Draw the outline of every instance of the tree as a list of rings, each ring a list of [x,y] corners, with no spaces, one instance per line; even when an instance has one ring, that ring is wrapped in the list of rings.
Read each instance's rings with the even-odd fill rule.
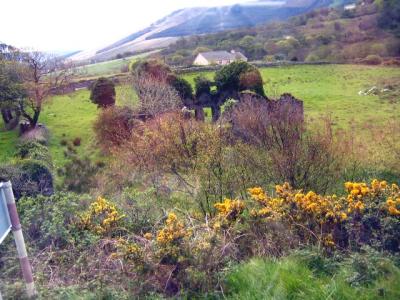
[[[397,0],[382,0],[384,1],[379,1],[380,11],[380,15],[378,19],[378,25],[382,28],[387,29],[392,31],[398,36],[400,36],[400,2]]]
[[[204,76],[202,75],[201,75],[194,78],[195,85],[196,97],[198,97],[202,94],[204,94],[204,93],[209,95],[211,94],[211,90],[212,82]]]
[[[249,71],[248,71],[241,74],[239,78],[239,86],[240,90],[251,90],[255,92],[260,95],[264,96],[263,84],[263,80],[261,75],[259,71],[257,69]]]
[[[179,106],[176,102],[176,94],[183,103],[193,100],[193,91],[192,87],[188,81],[178,76],[172,71],[170,67],[160,60],[150,59],[136,64],[133,69],[133,78],[134,86],[139,95],[143,107],[148,105],[144,103],[153,103],[161,101],[163,99],[159,99],[156,101],[152,101],[149,97],[152,93],[155,98],[164,96],[166,97],[170,97],[170,99],[165,98],[162,102],[164,107],[162,111],[166,109],[165,104],[169,103],[174,106],[170,108],[173,109]],[[158,84],[159,91],[157,91],[157,86]]]
[[[19,112],[17,103],[18,99],[24,98],[26,95],[25,90],[22,84],[22,79],[16,67],[17,62],[15,60],[19,54],[18,50],[10,46],[4,44],[0,44],[0,110],[6,128],[11,129],[18,124]]]
[[[260,73],[258,69],[247,62],[240,61],[238,62],[234,62],[224,67],[216,73],[215,78],[215,82],[219,93],[239,92],[245,90],[251,90],[263,96],[265,95],[262,83],[262,78]],[[242,74],[251,73],[248,77]],[[251,78],[254,80],[247,80]],[[249,85],[245,84],[249,82]]]
[[[157,81],[164,82],[168,81],[168,79],[173,73],[169,66],[162,61],[157,59],[150,59],[148,60],[140,61],[136,63],[132,67],[132,72],[135,77],[139,77],[143,76],[150,77]]]
[[[36,127],[44,103],[51,95],[61,91],[70,81],[74,73],[71,63],[67,62],[63,59],[59,58],[40,52],[35,51],[23,53],[21,61],[19,65],[21,69],[20,73],[22,77],[23,85],[26,91],[27,97],[19,100],[19,109],[22,115],[29,123],[29,127],[32,129]]]
[[[191,85],[188,81],[183,78],[175,76],[172,80],[171,78],[171,85],[178,93],[183,102],[185,102],[185,100],[192,100],[193,98],[193,89]]]
[[[144,114],[148,117],[153,117],[159,114],[179,109],[182,105],[182,102],[177,90],[170,85],[166,82],[161,81],[157,81],[154,77],[148,76],[135,76],[133,80],[133,86],[138,95],[139,101],[139,107],[138,107],[140,114]]]
[[[91,93],[90,98],[93,103],[98,105],[99,108],[104,108],[112,106],[115,104],[115,95],[116,97],[115,85],[111,80],[103,77],[100,78],[94,83],[91,89]]]

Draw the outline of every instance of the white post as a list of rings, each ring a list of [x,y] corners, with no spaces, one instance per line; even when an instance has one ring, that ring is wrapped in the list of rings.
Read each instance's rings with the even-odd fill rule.
[[[34,284],[31,266],[28,258],[21,226],[17,210],[14,196],[12,188],[11,182],[6,182],[2,184],[2,187],[6,201],[8,210],[10,217],[12,229],[20,263],[24,280],[25,280],[28,297],[31,298],[35,296],[36,292]],[[1,300],[1,295],[0,299]]]

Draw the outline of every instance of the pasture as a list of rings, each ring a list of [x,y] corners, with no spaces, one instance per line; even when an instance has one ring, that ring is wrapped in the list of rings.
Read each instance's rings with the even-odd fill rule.
[[[261,69],[265,84],[265,89],[268,96],[272,98],[285,92],[291,93],[296,97],[304,101],[305,113],[307,118],[316,118],[330,113],[337,127],[347,127],[350,123],[359,124],[354,127],[358,133],[362,131],[366,123],[383,124],[389,120],[400,118],[400,101],[388,101],[377,95],[359,95],[359,91],[375,86],[382,88],[389,82],[398,82],[400,77],[400,68],[378,67],[351,65],[325,65],[321,66],[291,66],[268,68]],[[89,101],[89,90],[81,90],[67,95],[57,96],[47,103],[43,109],[40,119],[50,130],[51,134],[50,150],[56,166],[61,166],[64,162],[63,149],[60,145],[61,140],[70,141],[77,137],[82,138],[82,144],[78,150],[90,154],[94,142],[92,124],[97,114],[97,107]],[[0,131],[0,163],[9,160],[18,137],[16,131],[10,132]],[[118,86],[117,91],[117,101],[118,105],[134,104],[137,96],[129,86]],[[183,75],[192,83],[197,74]],[[213,72],[204,72],[202,75],[212,78]]]
[[[78,77],[94,77],[116,75],[122,73],[122,68],[131,64],[137,60],[148,56],[159,51],[160,50],[151,51],[131,56],[125,58],[117,59],[85,65],[85,66],[78,67],[78,71],[79,75]]]
[[[292,66],[261,68],[266,93],[268,97],[275,98],[284,93],[289,93],[304,101],[305,115],[309,118],[316,118],[324,114],[330,114],[334,119],[337,126],[344,127],[350,123],[383,122],[389,118],[400,117],[400,101],[386,101],[377,95],[359,95],[359,92],[375,86],[381,89],[389,83],[397,82],[399,85],[400,68],[396,68],[354,65],[326,65],[318,66],[305,65],[301,66]],[[200,74],[190,74],[185,77],[193,84],[194,78]],[[212,79],[213,72],[203,72],[202,75]]]

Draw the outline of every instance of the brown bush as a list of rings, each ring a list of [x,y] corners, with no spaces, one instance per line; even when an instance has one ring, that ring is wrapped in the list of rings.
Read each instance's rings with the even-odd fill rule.
[[[150,76],[135,76],[133,80],[133,85],[138,95],[139,99],[139,108],[140,113],[148,115],[153,116],[167,112],[173,111],[178,109],[182,106],[182,102],[178,93],[177,90],[172,87],[167,83],[163,81],[159,81]]]
[[[80,146],[81,144],[81,138],[80,137],[76,137],[73,141],[73,145],[76,147]]]
[[[368,55],[368,56],[361,60],[360,62],[364,64],[371,65],[380,65],[382,62],[382,58],[378,55]]]
[[[263,85],[263,80],[259,71],[258,70],[255,70],[247,72],[241,74],[239,80],[239,85],[241,90],[246,90],[244,89],[253,90],[257,90],[258,88],[259,87]]]
[[[133,75],[136,77],[148,77],[155,81],[160,82],[167,82],[169,78],[172,74],[170,67],[160,60],[156,59],[148,59],[150,60],[140,61],[133,66]]]
[[[240,103],[232,112],[232,129],[235,136],[246,143],[253,145],[257,150],[256,154],[252,159],[254,168],[263,164],[264,176],[271,182],[288,181],[291,185],[301,188],[312,189],[324,192],[332,186],[339,175],[337,171],[338,159],[335,152],[333,131],[328,120],[320,130],[312,129],[306,129],[302,114],[292,104],[284,105],[277,105],[278,109],[271,107],[271,102],[247,100]]]
[[[106,153],[110,153],[115,147],[119,147],[129,139],[131,135],[132,130],[134,127],[139,128],[141,122],[134,118],[134,112],[130,109],[126,107],[111,107],[104,110],[99,114],[97,119],[94,124],[94,130],[96,135],[96,139],[100,149]]]
[[[388,59],[383,62],[384,65],[389,66],[400,66],[400,60],[399,58],[396,58],[392,59]]]

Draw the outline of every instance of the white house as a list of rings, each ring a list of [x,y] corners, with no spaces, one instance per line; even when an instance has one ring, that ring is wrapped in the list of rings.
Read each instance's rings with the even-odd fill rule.
[[[221,65],[226,65],[231,63],[235,61],[247,61],[248,59],[242,53],[232,50],[231,52],[223,51],[219,51],[203,52],[198,54],[193,63],[193,65],[196,65],[203,66],[216,64]]]
[[[344,6],[344,10],[352,10],[356,9],[356,4],[354,3],[350,4]]]

